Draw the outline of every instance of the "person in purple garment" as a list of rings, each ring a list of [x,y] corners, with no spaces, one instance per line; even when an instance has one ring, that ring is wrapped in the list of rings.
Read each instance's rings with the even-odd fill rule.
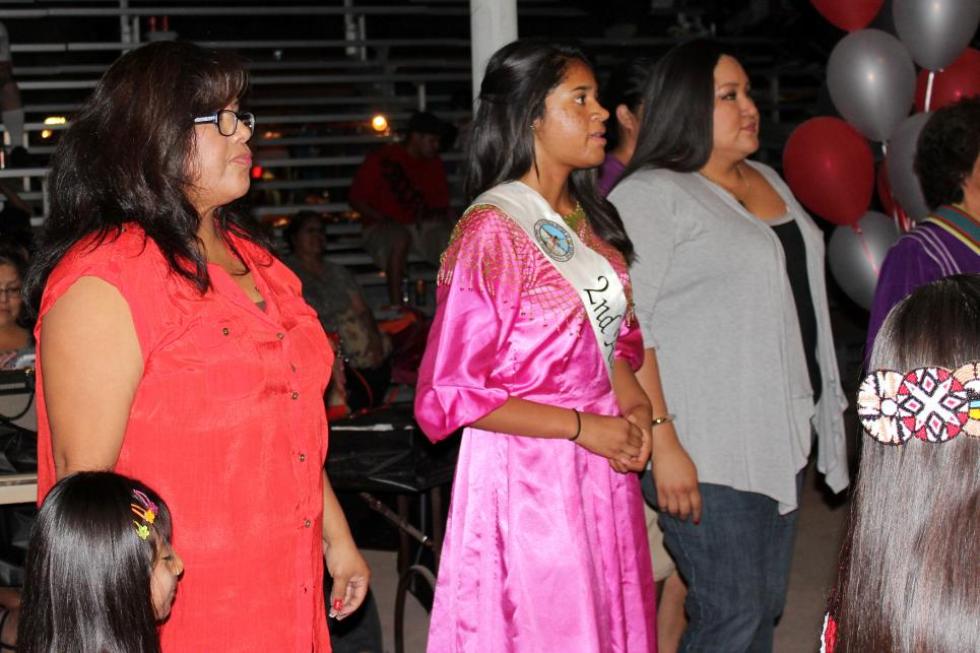
[[[610,116],[606,125],[606,156],[600,168],[598,184],[600,193],[605,197],[622,175],[633,154],[636,144],[639,131],[643,90],[649,76],[652,61],[640,56],[624,63],[613,71],[606,89],[603,93],[603,104],[610,109]]]
[[[938,279],[961,273],[980,273],[980,97],[973,97],[941,108],[927,121],[918,140],[914,165],[926,202],[933,212],[892,246],[882,265],[871,311],[865,351],[869,355],[876,335],[890,309],[915,289]]]

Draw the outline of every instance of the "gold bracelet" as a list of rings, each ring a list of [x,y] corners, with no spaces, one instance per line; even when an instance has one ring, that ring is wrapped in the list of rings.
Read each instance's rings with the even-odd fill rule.
[[[654,418],[651,423],[651,428],[654,428],[660,425],[667,423],[673,422],[676,417],[672,414],[668,414],[666,415]]]

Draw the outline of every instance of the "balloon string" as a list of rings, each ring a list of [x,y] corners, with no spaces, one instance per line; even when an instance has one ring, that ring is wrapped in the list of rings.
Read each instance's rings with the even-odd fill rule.
[[[862,249],[863,254],[873,271],[876,278],[879,276],[879,268],[875,261],[874,257],[864,237],[863,232],[858,225],[852,225],[852,227],[856,233]]]
[[[934,77],[935,77],[935,72],[930,70],[927,79],[927,84],[924,105],[924,111],[928,112],[930,109]]]

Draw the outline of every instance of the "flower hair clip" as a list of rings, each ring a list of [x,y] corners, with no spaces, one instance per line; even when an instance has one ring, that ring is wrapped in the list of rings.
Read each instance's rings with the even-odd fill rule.
[[[146,494],[139,490],[134,489],[132,493],[134,501],[131,505],[131,511],[140,521],[133,521],[138,537],[143,540],[147,540],[149,536],[149,527],[154,524],[158,510],[157,506]]]
[[[866,376],[859,389],[857,413],[866,432],[880,443],[900,446],[913,437],[924,441],[938,443],[949,441],[962,433],[974,437],[980,437],[980,361],[973,361],[954,370],[938,367],[919,368],[903,374],[889,370],[878,370]]]

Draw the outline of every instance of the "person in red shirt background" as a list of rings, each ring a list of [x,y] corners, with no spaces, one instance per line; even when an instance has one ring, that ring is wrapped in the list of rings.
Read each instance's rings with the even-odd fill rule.
[[[356,173],[348,198],[351,205],[362,216],[365,248],[386,275],[390,302],[394,305],[402,304],[402,285],[405,277],[408,254],[414,253],[433,265],[438,265],[440,256],[447,244],[452,225],[447,176],[439,153],[441,140],[448,125],[429,112],[417,112],[410,117],[404,141],[387,144],[369,154]]]

